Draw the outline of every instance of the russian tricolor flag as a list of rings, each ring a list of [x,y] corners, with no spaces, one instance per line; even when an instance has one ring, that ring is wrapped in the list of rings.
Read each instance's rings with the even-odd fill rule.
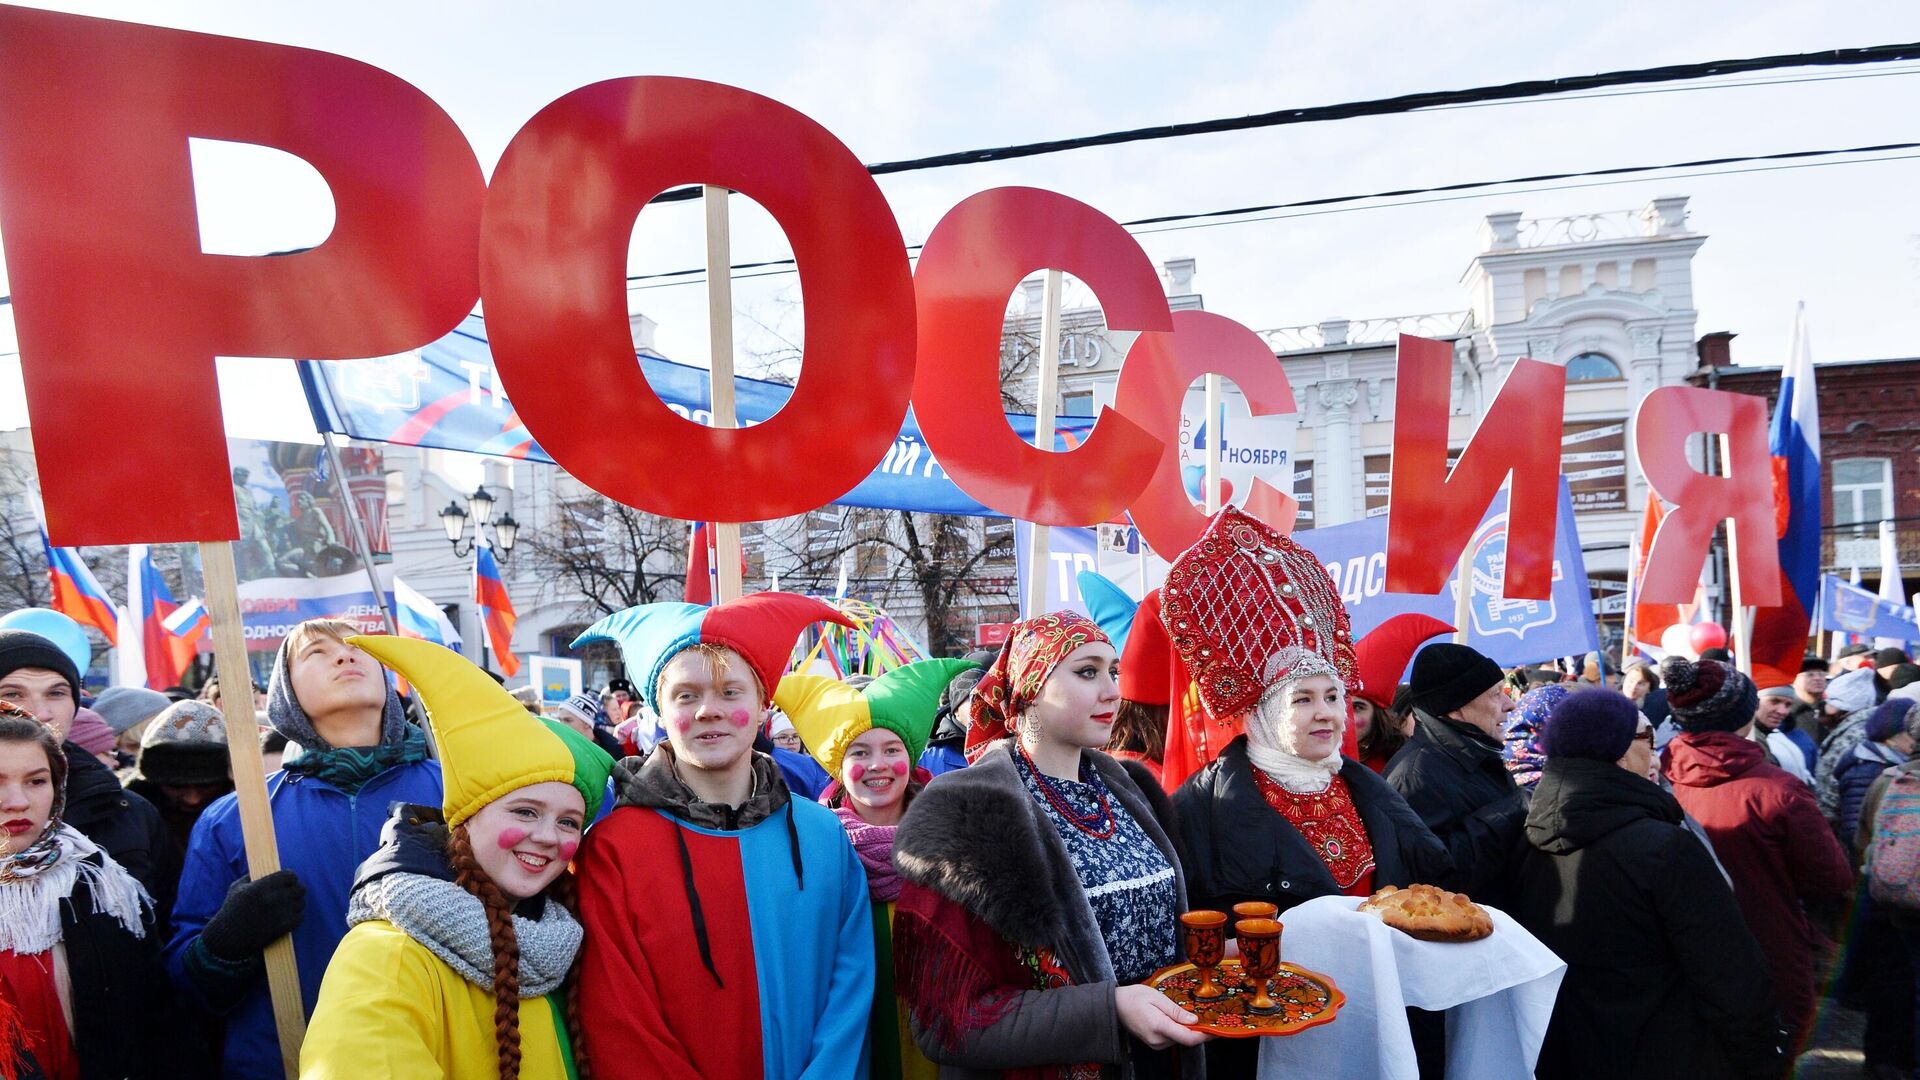
[[[459,651],[463,643],[460,634],[439,606],[396,576],[393,580],[395,603],[395,619],[400,635],[432,642]]]
[[[1773,466],[1776,521],[1783,601],[1780,607],[1758,609],[1752,635],[1752,654],[1758,676],[1762,665],[1776,669],[1763,674],[1773,678],[1792,677],[1805,651],[1812,613],[1816,608],[1821,570],[1821,529],[1822,525],[1819,417],[1815,377],[1803,303],[1796,312],[1790,358],[1783,369],[1781,390],[1771,426],[1770,451]]]
[[[196,597],[188,600],[163,619],[162,624],[169,633],[190,642],[196,642],[210,630],[210,618],[201,598]]]
[[[82,624],[93,627],[101,632],[111,646],[118,645],[117,618],[115,606],[75,548],[53,547],[43,526],[40,533],[46,557],[53,597],[51,607]]]
[[[480,547],[475,550],[474,600],[480,611],[488,640],[503,673],[510,678],[518,673],[520,663],[512,651],[511,641],[517,618],[498,564],[490,548]]]
[[[129,581],[129,607],[139,618],[146,685],[154,690],[177,685],[194,658],[196,650],[194,640],[180,636],[169,629],[167,622],[180,608],[145,545],[136,545],[129,549],[135,557],[136,581]]]

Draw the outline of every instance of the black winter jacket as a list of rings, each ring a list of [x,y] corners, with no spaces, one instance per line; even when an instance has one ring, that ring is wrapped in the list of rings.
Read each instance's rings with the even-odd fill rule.
[[[144,798],[125,789],[112,771],[82,747],[67,741],[62,748],[68,761],[67,803],[62,820],[102,848],[148,890],[158,906],[160,929],[156,932],[164,941],[166,924],[177,889],[183,854],[173,840],[157,809]]]
[[[1257,787],[1244,735],[1231,742],[1216,760],[1188,779],[1173,796],[1174,815],[1186,850],[1189,893],[1196,908],[1226,911],[1237,902],[1256,899],[1274,902],[1282,911],[1307,900],[1341,892],[1320,856],[1285,818],[1269,806]],[[1346,781],[1375,854],[1374,887],[1441,881],[1452,870],[1446,849],[1406,803],[1386,782],[1358,760],[1346,759],[1339,774]]]
[[[145,937],[135,937],[112,915],[96,911],[94,900],[83,879],[60,905],[62,937],[70,976],[74,1039],[82,1080],[204,1075],[211,1063],[175,1011],[170,985],[157,957],[164,937],[152,915],[147,916]]]
[[[1688,1080],[1780,1076],[1787,1062],[1779,1051],[1769,967],[1724,878],[1700,840],[1682,825],[1682,808],[1671,794],[1610,762],[1551,758],[1535,791],[1525,827],[1530,846],[1523,857],[1515,917],[1568,964],[1537,1067],[1540,1080],[1625,1077]]]
[[[1449,880],[1435,883],[1504,909],[1511,904],[1513,874],[1525,842],[1522,832],[1527,811],[1526,797],[1506,770],[1500,744],[1477,730],[1415,709],[1416,732],[1389,765],[1385,778],[1448,849],[1454,868]]]

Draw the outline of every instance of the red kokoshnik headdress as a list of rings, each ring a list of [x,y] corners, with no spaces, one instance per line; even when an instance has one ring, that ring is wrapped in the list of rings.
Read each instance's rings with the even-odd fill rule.
[[[1300,666],[1329,666],[1350,691],[1360,688],[1349,618],[1333,581],[1315,555],[1257,519],[1231,506],[1214,517],[1198,542],[1174,560],[1161,593],[1162,617],[1173,648],[1193,676],[1203,704],[1214,717],[1231,717],[1254,706],[1265,691]]]

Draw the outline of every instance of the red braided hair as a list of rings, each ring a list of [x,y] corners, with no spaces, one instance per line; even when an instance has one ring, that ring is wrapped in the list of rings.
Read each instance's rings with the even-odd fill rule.
[[[518,972],[520,953],[512,923],[512,905],[479,865],[474,855],[466,825],[462,823],[451,830],[448,850],[450,866],[455,872],[455,883],[481,899],[486,912],[494,962],[495,1029],[500,1080],[518,1080],[521,1061]]]

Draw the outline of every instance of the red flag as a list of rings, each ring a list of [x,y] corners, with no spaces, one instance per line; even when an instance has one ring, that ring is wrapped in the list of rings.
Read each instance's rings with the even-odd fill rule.
[[[695,522],[693,527],[689,543],[687,573],[683,596],[685,602],[706,605],[713,604],[713,593],[710,570],[711,564],[708,545],[709,531],[705,522]]]

